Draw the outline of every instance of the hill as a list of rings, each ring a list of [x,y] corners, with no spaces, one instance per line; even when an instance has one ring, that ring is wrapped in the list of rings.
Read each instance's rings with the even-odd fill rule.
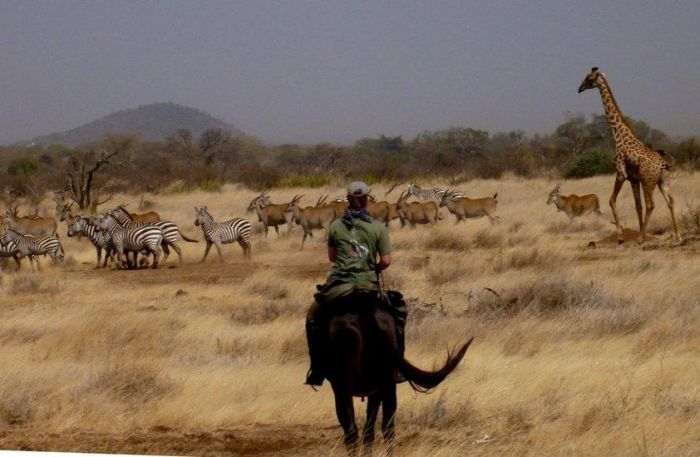
[[[199,110],[171,102],[143,105],[136,108],[119,111],[70,130],[36,137],[30,141],[40,145],[59,144],[74,146],[99,140],[106,134],[124,133],[138,135],[147,140],[159,140],[169,135],[178,129],[183,128],[190,129],[196,137],[208,128],[218,128],[228,131],[234,136],[239,136],[244,133],[234,126]]]

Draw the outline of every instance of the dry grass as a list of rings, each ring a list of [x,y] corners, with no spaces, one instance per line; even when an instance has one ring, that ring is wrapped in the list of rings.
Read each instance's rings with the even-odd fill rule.
[[[510,178],[500,181],[476,180],[463,187],[472,198],[499,193],[498,225],[481,218],[456,225],[449,216],[435,227],[391,228],[395,262],[386,275],[387,284],[401,289],[411,305],[407,341],[409,360],[429,369],[449,348],[473,334],[477,337],[464,364],[434,394],[417,396],[404,384],[399,389],[397,455],[699,455],[700,393],[697,362],[700,333],[698,242],[669,243],[670,222],[659,196],[651,222],[658,239],[656,249],[645,250],[632,243],[587,249],[588,242],[613,233],[608,216],[582,218],[572,224],[544,202],[553,182]],[[307,363],[303,321],[315,284],[322,282],[327,268],[322,234],[300,251],[301,233],[295,228],[291,237],[255,234],[252,261],[245,261],[238,245],[225,245],[226,264],[219,265],[215,252],[203,266],[198,264],[204,245],[183,243],[185,265],[156,271],[94,271],[94,251],[87,240],[66,239],[63,225],[60,232],[71,262],[55,268],[45,261],[42,273],[4,271],[0,279],[0,438],[4,447],[187,454],[343,455],[329,387],[315,393],[302,385]],[[143,197],[160,213],[179,223],[183,232],[201,239],[201,231],[193,225],[193,206],[207,205],[217,220],[242,215],[253,193],[229,185],[216,193],[195,192]],[[700,198],[700,175],[684,175],[673,182],[677,208],[696,208]],[[604,201],[613,181],[609,176],[565,183],[573,194],[597,192]],[[634,229],[637,221],[628,187],[624,189],[618,203],[623,223]],[[272,190],[273,200],[287,201],[295,194],[337,194],[337,188]],[[691,234],[696,214],[689,210],[679,219],[686,234]],[[135,207],[140,197],[120,197]],[[375,185],[378,196],[387,189]]]

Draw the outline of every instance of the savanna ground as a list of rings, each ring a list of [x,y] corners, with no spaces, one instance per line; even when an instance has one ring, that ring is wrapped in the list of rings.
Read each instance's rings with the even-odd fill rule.
[[[477,338],[458,370],[430,395],[415,394],[406,384],[400,385],[397,419],[397,454],[413,456],[492,455],[661,455],[690,456],[700,454],[700,243],[671,244],[669,214],[658,193],[650,230],[658,238],[642,248],[634,243],[586,245],[614,233],[607,201],[613,179],[607,176],[563,183],[562,193],[598,193],[605,216],[588,216],[572,224],[545,201],[555,183],[544,179],[477,180],[458,187],[474,198],[499,193],[500,224],[491,226],[485,218],[457,225],[444,208],[445,219],[434,228],[401,229],[393,222],[394,264],[387,273],[387,283],[410,299],[412,313],[407,330],[407,358],[425,368],[442,359],[447,349],[473,335]],[[300,231],[296,226],[290,238],[255,234],[252,261],[245,262],[237,245],[226,247],[227,263],[219,265],[214,249],[205,265],[197,264],[205,246],[185,243],[185,264],[177,267],[175,258],[159,271],[94,271],[95,253],[88,240],[67,239],[63,223],[59,229],[67,252],[66,264],[32,274],[28,268],[1,276],[0,337],[0,449],[19,449],[174,454],[342,455],[344,451],[328,384],[317,393],[302,384],[307,367],[303,317],[316,283],[322,282],[328,266],[321,233],[300,252]],[[206,205],[218,220],[242,214],[253,193],[229,186],[221,192],[148,196],[162,216],[180,223],[183,231],[203,237],[194,224],[194,206]],[[700,202],[700,175],[679,175],[673,185],[679,215]],[[275,202],[303,192],[309,204],[321,193],[341,193],[331,188],[272,191]],[[636,229],[631,193],[626,186],[618,201],[623,222]],[[357,400],[360,423],[364,420],[364,404]],[[122,197],[135,208],[138,198]],[[375,194],[382,195],[387,188],[375,185]]]

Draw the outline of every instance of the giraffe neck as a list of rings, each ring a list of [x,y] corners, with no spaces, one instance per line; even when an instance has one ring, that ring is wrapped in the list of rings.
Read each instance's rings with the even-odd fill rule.
[[[631,138],[638,140],[634,132],[627,122],[617,103],[605,78],[601,74],[597,85],[599,89],[607,119],[612,133],[614,142],[618,146]]]

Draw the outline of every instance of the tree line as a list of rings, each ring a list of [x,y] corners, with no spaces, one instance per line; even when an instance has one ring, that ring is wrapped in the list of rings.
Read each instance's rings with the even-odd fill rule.
[[[113,192],[181,192],[197,189],[216,191],[225,183],[240,183],[255,190],[283,186],[299,186],[316,187],[333,183],[341,184],[349,179],[362,179],[370,183],[381,181],[442,180],[452,185],[476,178],[498,178],[507,173],[525,177],[541,176],[577,178],[613,172],[613,146],[607,121],[604,115],[566,114],[563,122],[550,134],[529,136],[521,130],[493,133],[467,127],[458,127],[424,132],[411,139],[383,136],[360,139],[350,146],[325,143],[310,145],[289,144],[267,145],[252,137],[231,135],[221,129],[208,129],[196,138],[189,130],[180,129],[161,141],[144,141],[129,135],[110,135],[97,142],[78,147],[10,145],[0,146],[0,183],[6,198],[11,194],[31,198],[49,191],[61,191],[80,208],[90,208],[108,200]],[[694,170],[700,168],[700,143],[697,138],[675,139],[643,122],[629,119],[639,138],[655,149],[661,149],[674,158],[676,167]]]

